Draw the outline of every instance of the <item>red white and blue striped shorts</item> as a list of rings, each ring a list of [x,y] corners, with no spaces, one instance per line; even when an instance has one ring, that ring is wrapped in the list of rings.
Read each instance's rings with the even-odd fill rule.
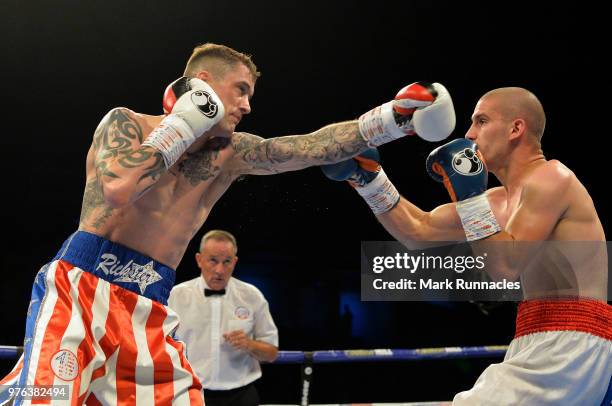
[[[7,388],[62,386],[68,390],[68,400],[14,398],[15,405],[45,404],[62,405],[203,405],[202,386],[185,358],[183,343],[173,340],[172,335],[178,324],[178,317],[167,305],[167,298],[174,282],[174,270],[130,249],[86,232],[78,231],[65,242],[55,259],[40,270],[35,281],[27,317],[24,353],[15,368],[1,382],[0,405],[10,401]]]

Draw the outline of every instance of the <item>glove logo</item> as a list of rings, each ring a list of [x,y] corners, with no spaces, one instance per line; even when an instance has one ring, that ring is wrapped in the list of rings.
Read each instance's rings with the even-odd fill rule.
[[[483,164],[478,155],[475,151],[469,148],[465,148],[464,150],[460,151],[453,156],[452,162],[452,166],[455,171],[463,175],[468,176],[472,176],[477,175],[481,173],[483,169]]]
[[[191,100],[206,117],[213,118],[217,114],[218,110],[218,106],[216,102],[212,99],[210,94],[205,91],[199,90],[192,93]]]

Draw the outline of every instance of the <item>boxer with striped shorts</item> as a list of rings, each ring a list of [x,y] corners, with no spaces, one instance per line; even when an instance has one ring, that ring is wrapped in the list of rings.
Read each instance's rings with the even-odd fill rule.
[[[201,384],[194,375],[183,353],[183,344],[172,339],[171,334],[178,325],[178,317],[166,304],[174,279],[174,270],[126,247],[84,231],[77,231],[66,241],[53,261],[42,268],[36,277],[26,323],[26,334],[24,352],[17,369],[2,384],[32,385],[42,387],[66,385],[68,400],[65,404],[134,404],[136,399],[143,404],[163,404],[194,405],[201,404]]]
[[[174,271],[185,253],[189,242],[203,225],[214,205],[236,179],[247,174],[274,174],[347,159],[368,148],[370,130],[353,121],[330,125],[309,134],[265,139],[252,134],[235,132],[237,124],[251,111],[250,102],[259,72],[249,56],[222,45],[205,44],[195,48],[182,77],[168,86],[163,98],[164,115],[154,116],[137,113],[125,108],[115,108],[104,117],[95,132],[86,163],[86,182],[78,233],[69,238],[57,258],[37,274],[27,324],[24,358],[0,384],[0,405],[14,400],[16,404],[114,404],[201,405],[203,401],[199,383],[185,359],[182,346],[170,337],[177,324],[176,316],[165,307],[165,300],[174,280]],[[417,84],[401,90],[396,99],[372,111],[369,129],[381,125],[386,133],[385,142],[416,133],[425,139],[438,140],[447,137],[455,126],[451,98],[440,85],[440,94]],[[69,385],[69,400],[9,398],[9,389],[47,385]],[[407,109],[393,110],[395,103]]]

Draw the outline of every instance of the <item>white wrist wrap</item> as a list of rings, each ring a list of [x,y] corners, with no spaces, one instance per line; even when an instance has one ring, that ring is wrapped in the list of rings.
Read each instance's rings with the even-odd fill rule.
[[[156,149],[161,152],[167,169],[170,168],[197,138],[189,125],[181,118],[175,115],[171,114],[162,120],[160,124],[155,128],[141,145],[144,146],[149,146]]]
[[[400,195],[394,186],[390,181],[382,168],[381,168],[380,172],[371,182],[364,186],[355,188],[371,208],[374,214],[379,214],[384,213],[392,209],[396,205],[400,198]]]
[[[501,231],[501,229],[491,209],[486,193],[479,195],[456,203],[456,209],[461,221],[468,241],[480,240]]]
[[[393,113],[393,101],[390,101],[369,111],[360,116],[359,123],[360,134],[370,147],[375,147],[402,137],[407,135],[406,130],[404,130],[397,125]]]

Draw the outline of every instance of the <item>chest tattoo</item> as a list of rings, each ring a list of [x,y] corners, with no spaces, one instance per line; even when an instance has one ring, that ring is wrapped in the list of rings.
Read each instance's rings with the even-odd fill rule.
[[[214,163],[219,155],[219,150],[204,150],[193,153],[187,153],[186,158],[179,162],[178,167],[179,172],[182,173],[192,186],[196,186],[200,183],[216,176],[222,168]]]

